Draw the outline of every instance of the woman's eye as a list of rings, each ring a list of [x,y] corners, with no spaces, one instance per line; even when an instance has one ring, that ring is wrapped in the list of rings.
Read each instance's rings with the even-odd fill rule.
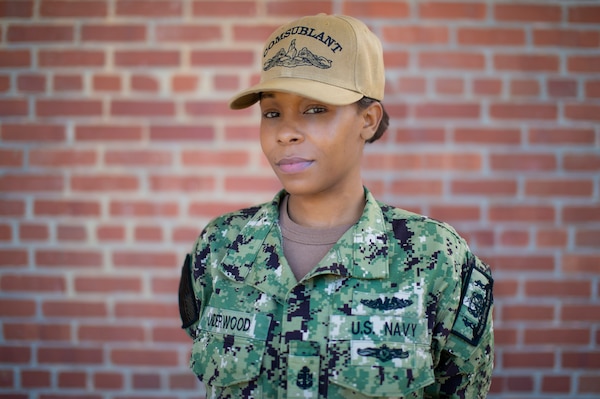
[[[278,114],[280,113],[273,111],[266,111],[268,112],[264,112],[263,115],[266,118],[274,118],[280,115]]]
[[[305,112],[308,114],[316,114],[324,112],[326,112],[326,108],[324,107],[319,106],[315,106],[310,108]]]

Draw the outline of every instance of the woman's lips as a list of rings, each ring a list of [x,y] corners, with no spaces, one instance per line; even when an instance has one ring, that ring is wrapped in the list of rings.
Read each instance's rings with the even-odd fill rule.
[[[293,157],[291,158],[285,158],[276,163],[280,170],[285,173],[297,173],[302,171],[309,167],[313,162],[313,161],[302,158]]]

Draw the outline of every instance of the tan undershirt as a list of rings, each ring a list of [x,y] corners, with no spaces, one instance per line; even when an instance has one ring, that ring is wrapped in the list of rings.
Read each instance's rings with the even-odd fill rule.
[[[308,272],[312,270],[342,236],[353,224],[338,226],[330,228],[313,228],[300,225],[291,220],[287,211],[288,200],[289,196],[285,196],[282,201],[280,207],[280,223],[283,239],[283,252],[297,280],[300,281]]]

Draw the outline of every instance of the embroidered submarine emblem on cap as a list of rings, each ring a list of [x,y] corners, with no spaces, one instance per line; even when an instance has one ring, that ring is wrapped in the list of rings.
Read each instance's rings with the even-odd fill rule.
[[[364,305],[370,308],[380,310],[391,310],[404,308],[411,305],[413,301],[409,299],[402,299],[395,297],[391,298],[387,297],[383,300],[380,298],[374,299],[376,300],[362,299],[360,302]]]
[[[266,71],[277,66],[292,68],[300,66],[314,66],[321,69],[329,69],[332,65],[332,61],[322,56],[316,55],[310,51],[307,47],[303,47],[299,52],[295,46],[295,39],[291,41],[290,45],[286,51],[282,48],[271,58],[264,63],[263,70]]]
[[[370,348],[358,349],[358,355],[370,357],[375,357],[382,362],[386,362],[390,360],[395,358],[404,359],[409,357],[409,352],[405,351],[401,349],[393,349],[384,344],[379,348]]]
[[[297,376],[297,386],[303,390],[312,387],[313,383],[313,378],[311,374],[310,369],[306,366],[304,366],[299,372]]]

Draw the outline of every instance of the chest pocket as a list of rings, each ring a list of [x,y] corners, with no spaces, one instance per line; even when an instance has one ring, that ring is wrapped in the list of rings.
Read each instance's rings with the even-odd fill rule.
[[[330,338],[328,350],[329,364],[329,379],[331,383],[359,393],[366,397],[399,396],[407,398],[420,397],[417,393],[427,386],[434,382],[434,376],[426,326],[420,321],[390,316],[350,316],[332,315],[330,319]]]
[[[192,371],[207,385],[217,387],[227,387],[256,379],[260,373],[265,347],[266,336],[269,329],[270,317],[263,314],[251,314],[223,309],[208,307],[200,320],[198,337],[193,346],[191,361]]]

